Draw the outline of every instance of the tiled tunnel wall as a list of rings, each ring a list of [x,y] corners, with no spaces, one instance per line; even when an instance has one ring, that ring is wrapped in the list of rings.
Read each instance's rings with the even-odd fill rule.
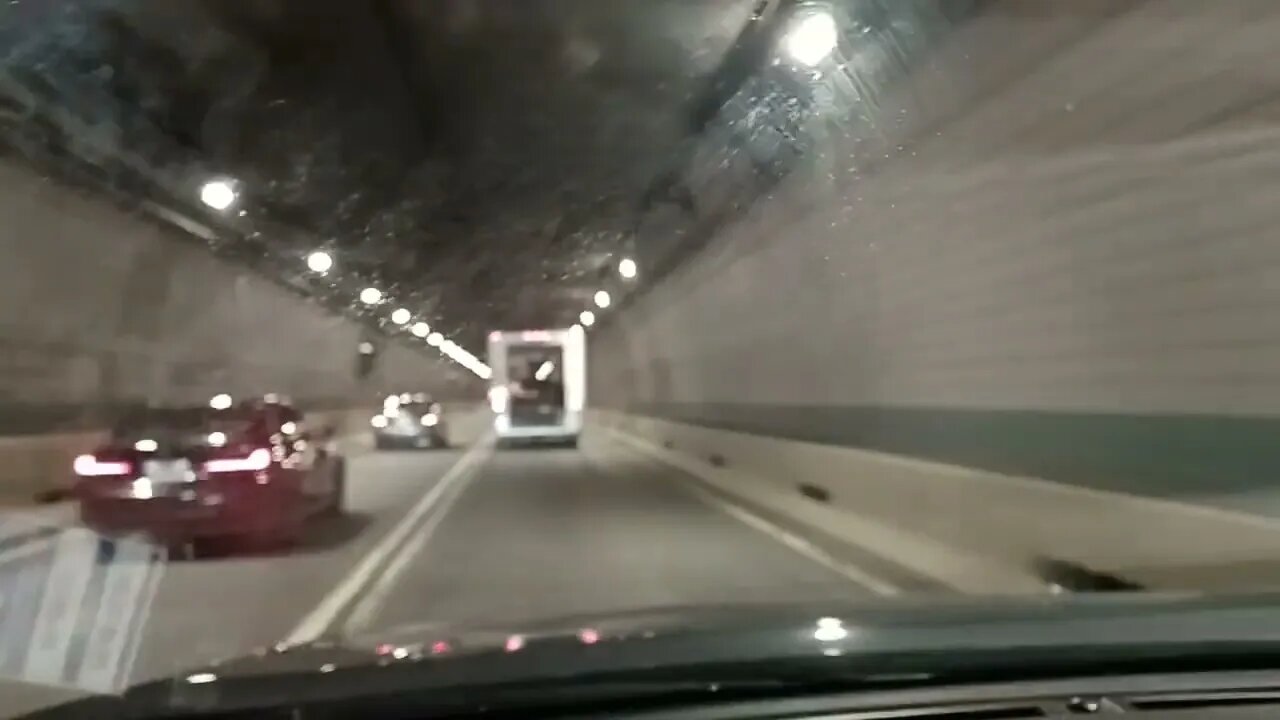
[[[18,162],[0,161],[0,290],[0,434],[39,432],[97,421],[99,410],[124,402],[203,402],[220,391],[243,397],[272,391],[327,405],[372,401],[375,389],[422,389],[444,394],[467,379],[456,369],[390,341],[382,346],[376,373],[362,382],[355,372],[360,328],[255,275],[225,263],[175,231],[40,176]]]
[[[1280,36],[1280,5],[1266,0],[1242,2],[994,2],[865,106],[862,131],[825,134],[815,162],[794,173],[716,238],[704,252],[649,289],[591,337],[594,404],[718,427],[849,445],[1110,489],[1177,497],[1237,495],[1246,506],[1248,493],[1280,473],[1280,246],[1280,70],[1274,38]]]

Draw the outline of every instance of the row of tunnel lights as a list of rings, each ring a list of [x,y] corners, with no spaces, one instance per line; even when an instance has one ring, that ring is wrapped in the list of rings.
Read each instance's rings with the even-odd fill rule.
[[[447,357],[482,379],[490,379],[492,370],[474,355],[439,332],[433,331],[428,323],[421,321],[413,322],[413,314],[408,308],[398,307],[390,315],[391,322],[400,327],[406,327],[411,334],[437,349]],[[213,179],[204,183],[200,191],[200,199],[205,205],[219,212],[227,211],[236,203],[238,196],[233,181],[225,179]],[[306,266],[313,273],[325,275],[334,267],[335,261],[331,254],[322,250],[315,250],[306,257]],[[359,300],[366,306],[378,306],[389,299],[381,289],[374,287],[365,287],[359,294]],[[375,351],[372,343],[362,342],[359,347],[359,353],[369,355]]]
[[[832,55],[839,43],[839,28],[834,16],[819,3],[813,3],[801,10],[792,21],[781,42],[781,48],[794,62],[814,69]],[[638,274],[638,265],[632,258],[623,258],[617,265],[618,274],[625,280],[634,280]],[[594,305],[601,310],[606,309],[613,303],[609,291],[599,290],[593,295]],[[591,327],[597,319],[595,311],[587,309],[580,313],[579,320],[582,327]]]
[[[489,379],[492,374],[491,369],[471,353],[431,328],[427,322],[413,322],[413,313],[408,308],[400,307],[390,313],[390,321],[400,327],[407,327],[411,334],[426,341],[428,345],[438,348],[445,355],[483,379]],[[206,182],[201,189],[201,201],[215,210],[225,211],[231,208],[237,200],[237,194],[232,182],[224,179],[214,179]],[[306,257],[306,264],[309,270],[320,275],[326,274],[334,267],[334,260],[331,254],[322,250],[315,250]],[[388,299],[382,290],[371,286],[363,289],[359,294],[359,301],[368,306],[378,306]],[[625,280],[634,280],[638,275],[638,265],[634,259],[627,257],[620,259],[616,271]],[[612,303],[612,297],[607,290],[601,289],[593,294],[594,307],[600,310],[607,309]],[[584,328],[593,326],[596,321],[596,312],[590,308],[579,313],[579,322]],[[361,343],[360,352],[369,355],[374,351],[371,343]]]
[[[632,258],[624,258],[618,262],[617,271],[624,280],[634,280],[638,274],[638,265]],[[597,291],[593,297],[595,307],[602,310],[608,308],[612,303],[612,297],[608,291],[603,289]],[[596,312],[590,309],[582,311],[579,315],[579,322],[584,328],[592,326],[596,320]]]
[[[839,43],[839,31],[834,15],[815,3],[797,15],[782,40],[782,48],[792,60],[802,65],[814,68],[831,56]],[[618,274],[625,280],[634,280],[638,274],[638,265],[632,258],[623,258],[617,265]],[[593,299],[595,305],[599,310],[607,309],[613,301],[609,292],[602,289],[595,293]],[[587,308],[580,313],[579,320],[582,327],[591,327],[596,321],[596,312]]]
[[[797,16],[782,39],[782,49],[796,62],[811,67],[817,66],[832,54],[839,42],[839,33],[834,16],[815,3]],[[408,327],[411,333],[483,379],[491,377],[491,369],[472,354],[431,329],[427,323],[419,321]],[[236,203],[238,196],[234,183],[225,179],[216,179],[205,182],[199,195],[204,204],[217,211],[227,211]],[[323,275],[333,268],[334,259],[328,252],[317,250],[308,255],[305,262],[311,271]],[[634,280],[638,273],[638,265],[632,258],[623,258],[617,265],[618,274],[625,280]],[[358,297],[367,306],[377,306],[385,300],[384,292],[374,287],[366,287]],[[412,321],[412,312],[400,306],[389,317],[395,325],[405,327]],[[602,288],[593,295],[594,306],[602,311],[612,304],[611,294]],[[586,308],[578,315],[582,327],[591,327],[596,322],[596,312]],[[374,350],[370,343],[361,343],[361,353],[371,354]]]

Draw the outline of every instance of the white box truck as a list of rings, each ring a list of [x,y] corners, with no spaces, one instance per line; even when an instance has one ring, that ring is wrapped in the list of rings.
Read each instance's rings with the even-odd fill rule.
[[[500,331],[490,332],[488,342],[488,362],[492,371],[489,393],[490,406],[494,414],[494,428],[500,443],[509,444],[522,441],[554,443],[570,446],[576,445],[583,423],[586,389],[586,358],[585,331],[577,325],[567,329]]]

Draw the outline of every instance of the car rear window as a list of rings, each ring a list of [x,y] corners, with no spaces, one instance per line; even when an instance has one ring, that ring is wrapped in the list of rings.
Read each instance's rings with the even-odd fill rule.
[[[112,436],[119,440],[130,440],[142,437],[191,435],[219,431],[229,434],[243,432],[250,428],[257,416],[255,412],[246,408],[236,408],[225,410],[215,410],[207,408],[146,408],[129,414],[121,418],[112,429]]]

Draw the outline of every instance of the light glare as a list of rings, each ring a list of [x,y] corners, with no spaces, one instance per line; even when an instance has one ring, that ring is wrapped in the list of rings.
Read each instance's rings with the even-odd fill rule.
[[[202,202],[209,207],[219,211],[227,210],[235,201],[237,196],[231,184],[224,180],[212,180],[207,182],[201,187],[200,196]]]
[[[830,13],[823,11],[807,13],[793,25],[783,39],[784,50],[797,62],[810,67],[816,66],[830,55],[838,43],[838,29],[835,21]]]
[[[367,287],[360,292],[360,300],[367,305],[375,305],[382,301],[382,293],[378,288],[372,287]]]
[[[398,325],[406,325],[411,319],[412,315],[410,311],[404,308],[398,308],[391,315],[392,322]]]
[[[638,268],[636,262],[630,258],[624,258],[619,262],[618,271],[621,277],[625,279],[634,279],[638,273]]]
[[[136,499],[151,499],[153,496],[153,487],[150,479],[146,477],[139,477],[132,481],[131,486],[131,490],[132,496]]]
[[[595,316],[593,312],[589,310],[583,310],[579,317],[581,325],[585,327],[591,327],[595,321]]]
[[[307,266],[312,271],[321,274],[327,273],[333,267],[333,259],[327,252],[321,251],[316,251],[307,256]]]
[[[594,301],[597,306],[602,309],[610,307],[611,301],[611,296],[606,290],[600,290],[595,293],[594,297]]]

